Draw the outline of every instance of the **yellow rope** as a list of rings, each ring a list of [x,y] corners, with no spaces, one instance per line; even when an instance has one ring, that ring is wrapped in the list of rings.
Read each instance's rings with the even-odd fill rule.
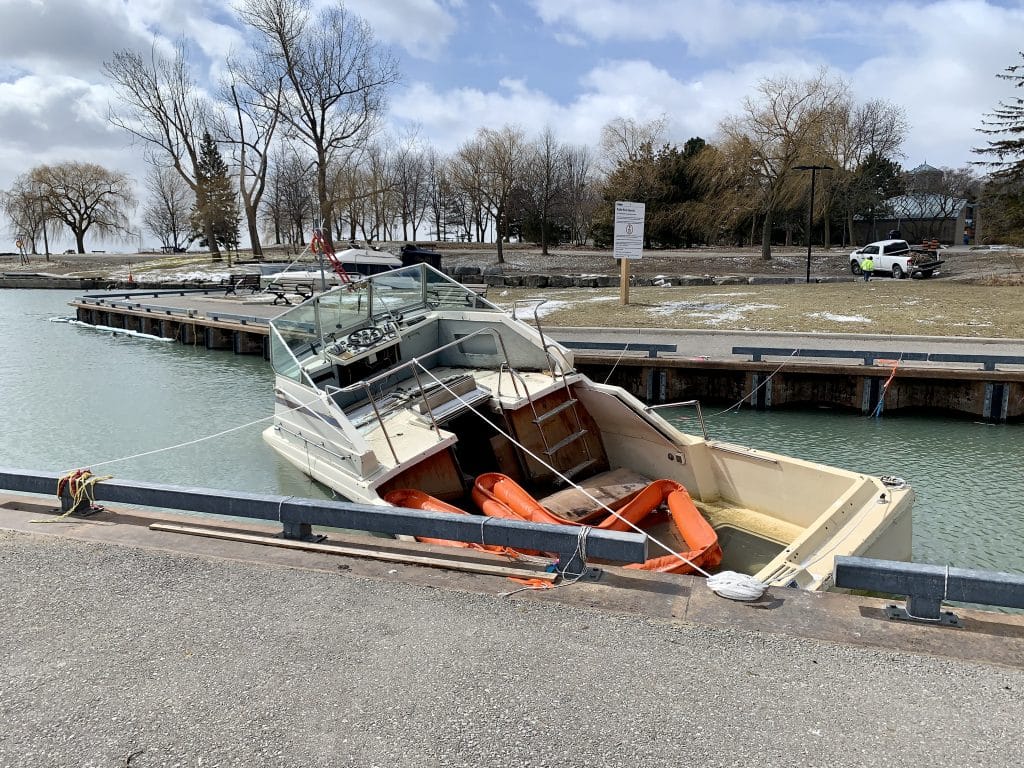
[[[58,517],[29,521],[33,523],[51,523],[61,521],[77,510],[83,503],[88,502],[89,509],[97,511],[103,508],[96,505],[94,485],[102,481],[112,479],[113,475],[99,476],[95,475],[88,469],[79,469],[61,476],[57,483],[57,495],[60,499],[65,486],[71,498],[71,506]]]

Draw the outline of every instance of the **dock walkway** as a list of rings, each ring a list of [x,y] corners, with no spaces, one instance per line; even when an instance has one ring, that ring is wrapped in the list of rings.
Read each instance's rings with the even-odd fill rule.
[[[0,766],[157,766],[623,766],[656,765],[749,766],[919,766],[938,761],[954,765],[1019,766],[1022,756],[1018,727],[1024,719],[1024,621],[1021,617],[963,611],[968,626],[961,630],[890,622],[882,618],[881,600],[773,589],[760,604],[733,603],[712,595],[699,579],[632,572],[607,575],[601,582],[502,596],[517,585],[503,579],[180,536],[148,530],[152,514],[133,512],[41,525],[45,500],[0,497],[0,610],[5,618],[0,644],[5,663],[0,670]]]

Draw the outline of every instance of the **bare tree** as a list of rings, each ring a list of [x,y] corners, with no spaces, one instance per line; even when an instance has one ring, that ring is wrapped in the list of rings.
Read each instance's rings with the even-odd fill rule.
[[[548,126],[528,148],[524,161],[522,188],[524,192],[523,198],[526,203],[530,213],[538,222],[542,254],[547,255],[553,215],[557,207],[564,203],[566,197],[568,182],[567,150],[557,139],[552,128]]]
[[[252,251],[255,256],[263,256],[258,225],[258,210],[265,190],[270,150],[280,114],[281,89],[264,88],[262,79],[237,59],[231,58],[228,62],[233,81],[222,86],[222,98],[234,108],[234,122],[229,128],[226,120],[221,127],[221,135],[232,147],[233,160],[238,172],[239,190],[245,212]],[[257,83],[262,87],[254,87],[252,83]]]
[[[899,155],[908,127],[905,109],[884,100],[874,100],[858,105],[848,96],[839,100],[826,118],[824,125],[824,148],[835,171],[828,178],[829,183],[821,185],[822,193],[820,205],[816,201],[815,210],[820,210],[825,224],[825,242],[830,242],[829,225],[831,212],[837,195],[845,205],[845,215],[848,231],[853,240],[853,221],[858,201],[878,195],[876,190],[862,188],[865,175],[856,173],[870,157],[891,159]]]
[[[286,242],[301,245],[305,244],[305,231],[313,216],[312,190],[314,185],[314,176],[311,163],[305,159],[292,147],[285,145],[274,151],[268,173],[268,197],[264,206],[265,218],[269,219],[276,243]]]
[[[566,176],[566,216],[570,229],[570,233],[573,243],[577,245],[585,244],[590,232],[595,212],[601,202],[594,167],[593,155],[589,147],[581,144],[565,148]]]
[[[506,217],[510,196],[515,184],[520,181],[526,154],[526,142],[524,134],[520,128],[507,125],[498,130],[481,128],[475,137],[464,144],[453,157],[452,176],[455,184],[485,205],[494,222],[497,247],[497,263],[504,263],[502,241],[507,235],[507,222]]]
[[[190,241],[190,216],[194,198],[187,184],[173,168],[153,166],[147,176],[146,183],[149,200],[142,213],[142,223],[158,237],[165,248],[177,251],[186,247]]]
[[[138,53],[130,50],[118,51],[103,67],[123,105],[123,111],[110,110],[109,121],[144,144],[148,160],[156,165],[166,165],[168,161],[199,199],[203,196],[202,178],[197,172],[200,158],[199,148],[210,114],[210,103],[201,93],[193,77],[185,55],[184,43],[178,42],[173,58],[169,59],[158,54],[155,45],[148,60]],[[220,255],[211,220],[204,221],[207,242],[214,260],[220,260]]]
[[[258,40],[253,52],[255,71],[262,73],[259,82],[250,83],[267,102],[278,87],[283,86],[280,116],[291,137],[306,145],[314,155],[316,163],[316,190],[322,226],[327,234],[333,230],[334,198],[328,182],[329,167],[344,160],[347,153],[364,144],[373,133],[385,108],[388,89],[398,80],[397,66],[390,53],[376,45],[371,28],[361,19],[348,13],[341,5],[325,8],[313,18],[310,0],[243,0],[237,11],[241,20],[257,34]]]
[[[751,168],[758,181],[758,203],[762,220],[762,259],[771,260],[771,232],[776,211],[799,198],[804,182],[794,178],[794,166],[801,164],[821,164],[825,153],[824,131],[827,114],[846,96],[846,84],[830,80],[825,69],[803,82],[787,77],[765,78],[758,85],[759,97],[745,99],[741,115],[727,118],[720,123],[720,130],[726,138],[726,145],[735,149],[742,148],[741,157],[752,162]]]
[[[66,225],[75,237],[78,253],[85,253],[84,240],[86,234],[91,228],[105,236],[130,235],[128,212],[136,206],[130,179],[123,173],[111,171],[93,163],[66,162],[56,165],[44,165],[32,169],[32,177],[44,196],[52,217]]]
[[[640,159],[644,146],[655,147],[660,143],[668,123],[667,116],[643,122],[639,122],[631,118],[616,117],[602,127],[599,145],[602,167],[606,175],[620,165],[634,164]]]
[[[426,213],[428,202],[428,168],[427,159],[428,153],[419,142],[414,133],[404,137],[397,149],[394,159],[394,177],[400,218],[402,226],[402,240],[409,240],[408,231],[411,226],[413,240],[417,240],[417,231]]]
[[[426,186],[425,191],[426,205],[435,238],[439,240],[447,240],[447,213],[448,208],[447,199],[450,194],[451,186],[448,176],[447,160],[432,148],[426,152],[425,163]]]

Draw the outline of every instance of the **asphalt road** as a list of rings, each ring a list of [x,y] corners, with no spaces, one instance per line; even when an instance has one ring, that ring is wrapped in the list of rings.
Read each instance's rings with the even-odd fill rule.
[[[1023,756],[1019,728],[1024,719],[1024,673],[1013,669],[731,629],[679,623],[529,600],[450,591],[356,576],[3,531],[0,535],[0,655],[0,765],[7,767],[324,766],[918,766],[939,762],[952,765],[1019,766]]]

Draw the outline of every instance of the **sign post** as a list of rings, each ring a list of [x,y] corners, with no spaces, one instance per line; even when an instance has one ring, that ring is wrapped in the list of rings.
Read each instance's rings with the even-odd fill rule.
[[[615,207],[613,257],[620,260],[620,299],[622,305],[629,305],[629,261],[642,258],[645,211],[645,203],[616,201]]]

